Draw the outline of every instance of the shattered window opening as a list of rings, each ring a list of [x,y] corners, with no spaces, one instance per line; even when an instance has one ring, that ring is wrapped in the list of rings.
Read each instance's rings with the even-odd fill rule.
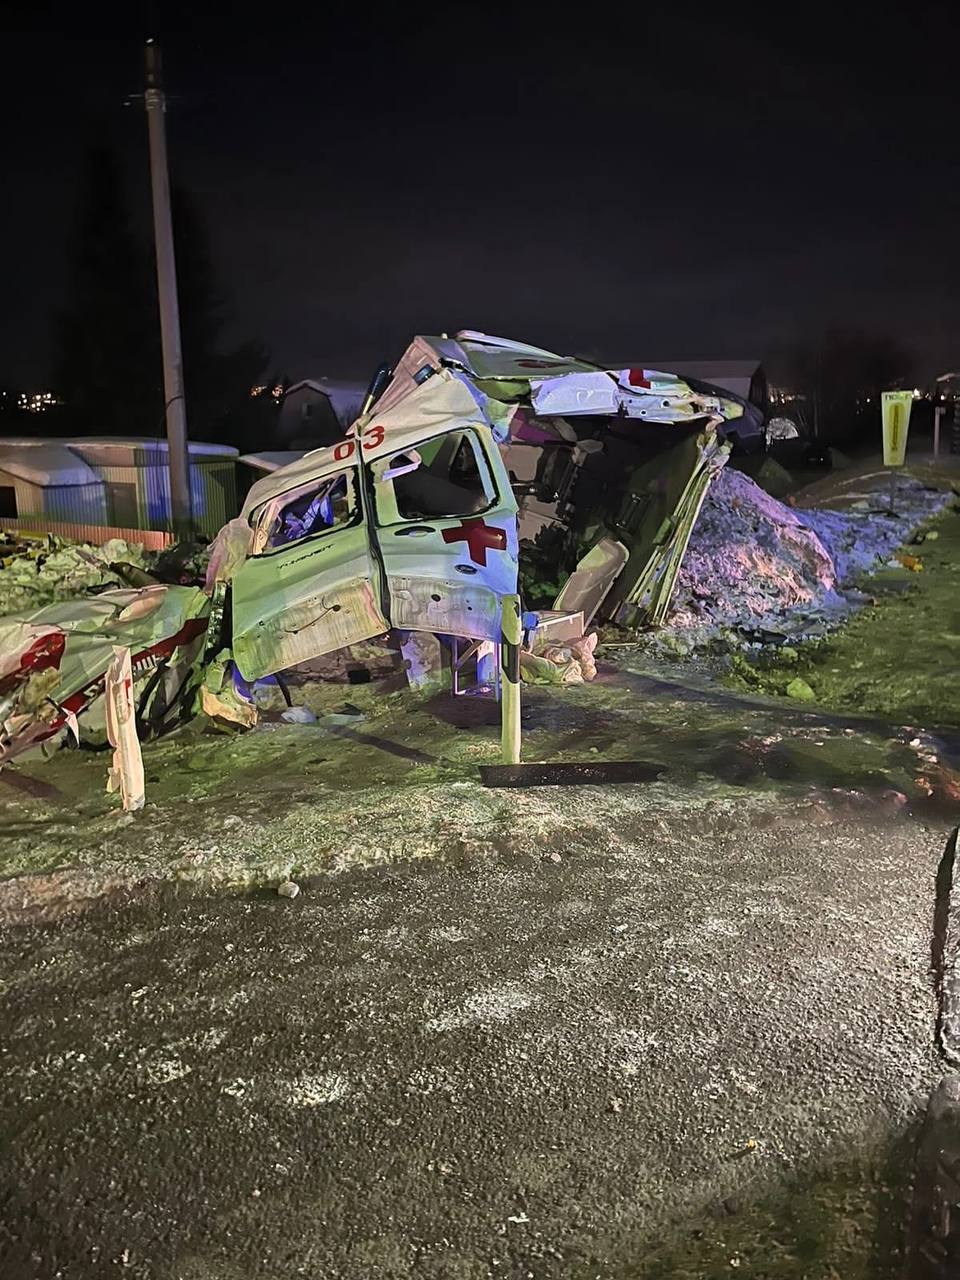
[[[494,506],[498,499],[495,483],[477,436],[471,430],[444,434],[416,445],[422,464],[411,469],[403,464],[411,455],[409,450],[378,462],[374,467],[378,524],[384,526],[405,521],[442,518],[461,518],[481,514]],[[398,473],[388,480],[384,473],[398,467]]]
[[[310,538],[324,535],[345,528],[358,522],[361,514],[357,494],[355,468],[350,468],[294,490],[272,501],[257,513],[253,555],[279,549]]]

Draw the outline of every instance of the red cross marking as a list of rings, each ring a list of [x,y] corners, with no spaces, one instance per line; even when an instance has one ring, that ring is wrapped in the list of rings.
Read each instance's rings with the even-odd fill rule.
[[[464,519],[459,527],[442,530],[443,541],[447,544],[462,541],[466,542],[470,559],[481,566],[487,566],[486,549],[507,550],[507,537],[505,529],[486,525],[483,519]]]
[[[12,691],[31,674],[50,668],[59,669],[64,650],[66,635],[62,632],[50,632],[35,639],[27,650],[20,655],[18,668],[0,678],[0,694]]]

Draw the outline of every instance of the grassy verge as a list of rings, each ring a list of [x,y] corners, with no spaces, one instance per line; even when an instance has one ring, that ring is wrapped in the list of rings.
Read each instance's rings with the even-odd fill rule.
[[[915,567],[884,568],[861,583],[873,602],[852,618],[847,627],[829,637],[797,646],[765,650],[750,659],[735,657],[728,683],[753,691],[786,696],[836,710],[877,714],[895,722],[960,728],[960,513],[951,510],[929,525],[923,542],[906,549]]]

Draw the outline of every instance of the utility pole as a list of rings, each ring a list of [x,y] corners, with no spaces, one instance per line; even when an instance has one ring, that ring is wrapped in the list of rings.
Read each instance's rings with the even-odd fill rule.
[[[184,394],[180,328],[165,130],[165,96],[163,91],[160,52],[156,43],[151,39],[146,42],[146,70],[145,103],[148,127],[156,257],[164,376],[165,413],[173,532],[178,539],[190,538],[193,534],[187,427]]]

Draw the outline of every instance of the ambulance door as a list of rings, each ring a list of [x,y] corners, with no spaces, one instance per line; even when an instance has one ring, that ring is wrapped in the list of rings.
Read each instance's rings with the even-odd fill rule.
[[[517,506],[500,453],[488,426],[467,424],[419,441],[369,464],[374,498],[375,533],[387,585],[383,607],[393,628],[479,638],[500,639],[500,597],[517,591],[518,559]]]
[[[357,464],[327,471],[268,501],[250,514],[254,533],[251,554],[234,578],[232,593],[234,659],[241,674],[250,681],[387,631],[389,625],[379,605],[378,576],[372,555]]]

